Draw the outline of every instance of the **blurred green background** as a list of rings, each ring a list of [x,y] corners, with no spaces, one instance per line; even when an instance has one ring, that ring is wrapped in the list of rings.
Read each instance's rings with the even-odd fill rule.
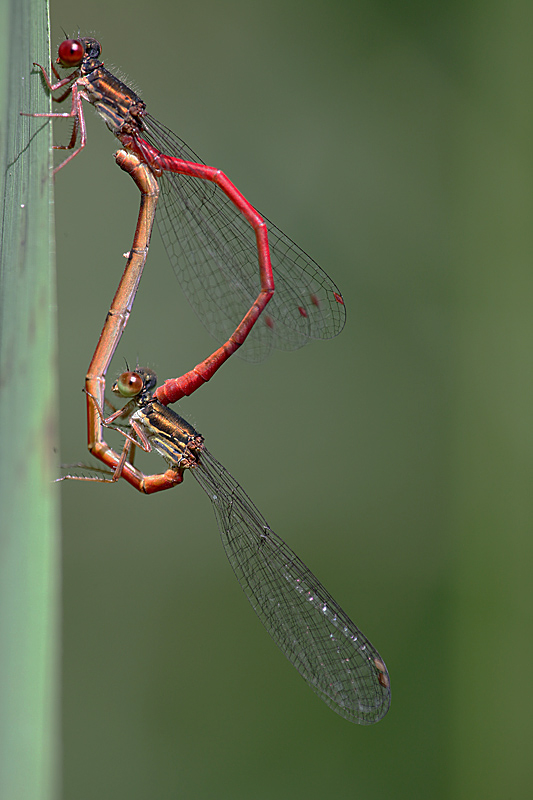
[[[180,489],[147,498],[122,485],[63,484],[64,622],[64,783],[66,800],[166,798],[303,799],[330,797],[415,798],[526,798],[531,793],[531,567],[533,431],[531,421],[532,160],[531,41],[532,6],[525,2],[451,3],[291,0],[172,3],[163,0],[75,4],[57,0],[52,7],[53,52],[66,32],[94,35],[103,43],[103,61],[140,90],[150,112],[187,141],[207,163],[222,168],[246,195],[328,271],[344,293],[348,323],[339,339],[274,357],[257,368],[233,358],[208,385],[178,408],[204,435],[209,448],[238,479],[272,525],[308,564],[382,653],[391,673],[393,700],[389,715],[375,727],[351,726],[320,703],[275,647],[248,605],[223,555],[211,504],[189,475]],[[62,462],[85,458],[83,379],[133,236],[139,193],[111,159],[118,144],[89,108],[87,150],[55,179],[60,335]],[[156,232],[134,311],[109,375],[122,371],[125,359],[154,367],[162,379],[184,373],[211,352],[214,344],[187,305]],[[70,129],[56,122],[54,139],[65,142]],[[145,469],[159,471],[162,461],[146,455]]]

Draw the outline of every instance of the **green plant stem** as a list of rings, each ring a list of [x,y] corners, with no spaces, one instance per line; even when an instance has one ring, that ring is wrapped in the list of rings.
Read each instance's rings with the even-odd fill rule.
[[[50,122],[19,116],[20,111],[47,110],[50,102],[31,62],[50,63],[48,8],[43,0],[12,0],[0,10],[0,53],[2,82],[0,86],[0,141],[2,194],[0,286],[0,652],[0,797],[18,800],[50,800],[58,794],[59,739],[58,735],[59,517],[55,480],[57,472],[56,328],[56,305],[53,266],[50,160]]]

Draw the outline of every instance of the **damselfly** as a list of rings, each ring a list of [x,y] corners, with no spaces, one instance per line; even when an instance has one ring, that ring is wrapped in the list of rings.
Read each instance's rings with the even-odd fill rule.
[[[131,435],[118,428],[127,438],[120,458],[102,458],[114,471],[109,477],[64,476],[68,478],[112,482],[124,477],[139,490],[150,493],[182,483],[184,471],[190,471],[212,502],[225,551],[238,580],[250,603],[275,642],[316,693],[336,712],[350,721],[365,724],[377,723],[388,711],[390,703],[390,683],[385,663],[377,651],[307,567],[273,530],[238,483],[205,447],[203,437],[184,419],[158,401],[153,393],[157,382],[156,374],[146,368],[122,373],[112,390],[129,402],[105,420],[102,409],[98,408],[103,424],[112,428],[117,420],[130,425]],[[169,468],[165,473],[147,476],[132,466],[128,456],[133,446],[139,446],[146,451],[155,450],[166,460]]]
[[[94,38],[65,39],[60,45],[56,63],[62,68],[74,70],[61,80],[56,67],[51,65],[58,82],[52,83],[43,67],[37,64],[51,92],[67,87],[55,101],[62,102],[71,94],[71,112],[34,114],[29,116],[73,118],[74,126],[70,143],[59,148],[75,150],[56,170],[72,160],[86,145],[86,130],[82,100],[91,103],[127,151],[134,154],[150,168],[161,184],[161,196],[157,218],[159,229],[178,279],[193,308],[214,338],[225,343],[225,358],[246,343],[240,355],[251,361],[261,361],[274,348],[289,350],[297,349],[312,339],[327,339],[337,335],[343,328],[345,320],[344,302],[338,288],[323,270],[286,235],[260,215],[220,170],[205,165],[185,143],[148,113],[145,104],[136,93],[105,68],[100,60],[101,46]],[[259,326],[255,324],[268,303],[268,310]],[[212,375],[221,364],[214,359],[210,366]]]

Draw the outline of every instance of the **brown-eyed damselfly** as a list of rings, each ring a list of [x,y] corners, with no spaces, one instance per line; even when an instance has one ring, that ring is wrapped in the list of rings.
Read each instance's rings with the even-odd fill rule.
[[[203,437],[187,422],[172,410],[161,404],[153,393],[157,382],[156,374],[146,368],[122,373],[112,390],[127,401],[126,405],[104,420],[102,409],[98,408],[103,424],[111,428],[116,420],[130,424],[131,434],[117,428],[126,438],[121,458],[102,458],[114,471],[109,477],[64,476],[83,480],[116,481],[122,476],[138,489],[148,493],[171,487],[181,482],[185,471],[190,472],[211,500],[225,551],[238,580],[254,610],[278,646],[314,691],[337,713],[353,723],[370,724],[377,722],[387,713],[390,703],[390,683],[385,663],[378,652],[312,573],[291,549],[273,530],[239,484],[205,447]],[[158,452],[168,464],[168,471],[148,477],[132,466],[128,459],[132,446]]]

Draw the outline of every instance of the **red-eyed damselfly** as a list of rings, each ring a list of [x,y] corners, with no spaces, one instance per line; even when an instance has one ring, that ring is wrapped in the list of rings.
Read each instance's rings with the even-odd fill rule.
[[[160,183],[161,195],[156,219],[168,254],[182,288],[200,319],[218,342],[224,342],[223,360],[247,343],[239,354],[251,361],[261,361],[275,348],[286,350],[298,349],[312,339],[326,339],[336,336],[344,327],[345,311],[342,295],[327,274],[288,237],[256,211],[220,169],[206,166],[186,144],[147,112],[145,104],[136,93],[105,68],[100,60],[101,46],[94,38],[65,39],[59,47],[57,65],[73,71],[62,80],[52,64],[57,83],[52,83],[43,67],[38,65],[50,91],[66,90],[53,100],[61,102],[71,95],[71,112],[34,114],[28,116],[73,118],[74,126],[70,143],[59,148],[74,150],[55,171],[72,160],[86,145],[86,128],[82,100],[91,103],[126,150],[148,166]],[[213,358],[204,372],[204,381],[209,379],[223,362]],[[255,325],[268,303],[268,312],[263,314],[261,324]]]

